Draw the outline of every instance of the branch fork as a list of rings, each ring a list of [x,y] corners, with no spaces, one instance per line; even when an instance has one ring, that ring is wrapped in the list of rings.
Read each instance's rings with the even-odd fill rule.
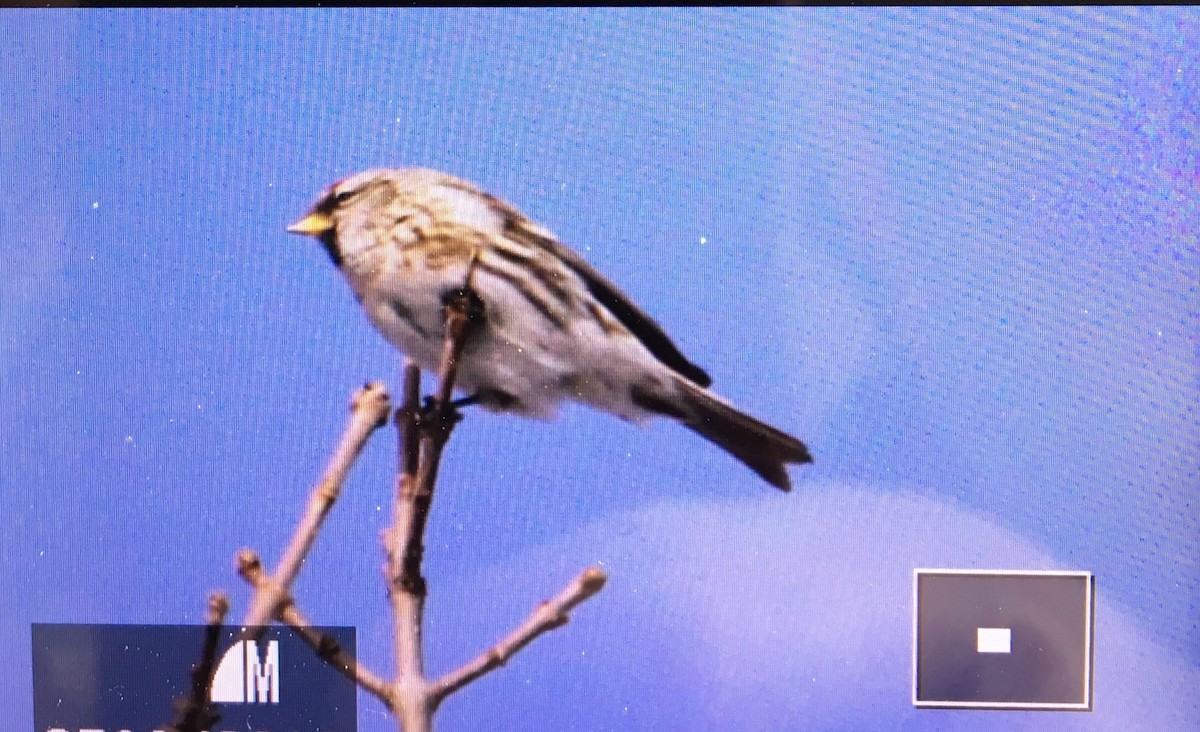
[[[433,681],[426,677],[423,665],[422,624],[427,585],[422,572],[424,536],[443,450],[461,416],[452,400],[457,371],[465,343],[484,317],[482,302],[470,288],[470,275],[465,286],[444,296],[445,337],[436,395],[420,404],[420,368],[409,358],[404,367],[403,400],[394,417],[399,430],[399,464],[392,525],[382,533],[386,559],[384,570],[393,617],[396,677],[389,683],[345,653],[333,638],[316,630],[299,609],[290,591],[320,528],[338,498],[347,473],[372,433],[386,423],[391,404],[386,390],[379,383],[367,384],[353,396],[350,421],[321,479],[314,488],[295,533],[274,573],[268,574],[254,551],[244,548],[238,555],[238,572],[254,589],[254,597],[243,624],[248,634],[259,633],[273,619],[290,626],[327,662],[379,699],[391,710],[403,732],[431,731],[433,714],[444,700],[473,681],[506,664],[512,656],[542,634],[567,623],[571,610],[603,589],[607,576],[597,568],[587,568],[553,598],[540,604],[517,628],[471,661]]]

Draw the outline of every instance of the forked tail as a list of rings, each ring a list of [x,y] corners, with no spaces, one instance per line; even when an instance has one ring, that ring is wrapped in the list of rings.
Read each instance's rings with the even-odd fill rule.
[[[788,492],[791,486],[785,465],[813,462],[806,445],[795,438],[742,412],[712,393],[684,379],[678,379],[684,408],[677,416],[683,424],[720,447],[742,462],[775,487]]]

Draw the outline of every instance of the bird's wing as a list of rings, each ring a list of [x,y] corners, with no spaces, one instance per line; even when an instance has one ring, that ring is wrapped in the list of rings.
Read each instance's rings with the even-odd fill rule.
[[[703,369],[688,360],[679,350],[660,326],[627,297],[619,288],[596,270],[577,253],[559,242],[555,237],[528,219],[513,207],[486,193],[481,193],[504,217],[505,234],[516,240],[544,250],[566,265],[582,279],[593,297],[612,313],[646,348],[658,360],[677,373],[702,387],[708,387],[713,381]]]

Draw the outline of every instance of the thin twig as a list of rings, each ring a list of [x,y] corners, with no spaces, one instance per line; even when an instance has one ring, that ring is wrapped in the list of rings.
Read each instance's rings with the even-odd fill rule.
[[[435,708],[447,697],[482,676],[506,664],[512,656],[543,633],[566,624],[571,610],[600,591],[607,581],[606,573],[594,567],[584,571],[555,597],[539,605],[521,625],[491,648],[460,668],[447,674],[431,685],[430,690]]]
[[[209,729],[219,721],[220,716],[208,697],[216,662],[216,651],[224,621],[229,609],[228,597],[221,592],[210,595],[206,613],[205,637],[200,661],[192,667],[190,676],[191,686],[189,695],[175,701],[176,716],[167,729],[171,732],[198,732]]]
[[[306,510],[276,570],[271,576],[271,581],[257,588],[252,605],[243,623],[248,628],[262,628],[270,622],[287,595],[311,547],[322,524],[338,497],[347,473],[371,434],[386,422],[390,407],[388,394],[380,383],[370,383],[356,391],[351,400],[351,416],[342,437],[322,477],[311,493]]]
[[[336,638],[314,627],[300,611],[291,595],[283,597],[274,617],[289,627],[307,643],[321,658],[353,681],[381,699],[385,704],[391,706],[389,685],[343,650]],[[265,571],[257,554],[251,550],[245,549],[238,554],[238,572],[246,582],[257,590],[265,591],[272,581]]]
[[[315,628],[293,603],[284,607],[280,615],[280,621],[287,625],[313,649],[317,655],[364,689],[378,698],[391,709],[390,685],[342,649],[336,638]]]

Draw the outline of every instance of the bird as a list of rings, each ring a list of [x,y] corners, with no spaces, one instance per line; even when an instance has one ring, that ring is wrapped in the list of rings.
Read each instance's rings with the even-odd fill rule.
[[[808,449],[800,440],[743,412],[710,390],[711,376],[684,356],[662,327],[583,257],[511,205],[463,179],[427,168],[376,169],[353,174],[324,189],[307,214],[287,228],[288,232],[315,237],[344,276],[369,319],[387,341],[429,372],[439,368],[444,338],[443,306],[449,294],[469,288],[482,307],[482,325],[469,331],[458,364],[457,387],[486,410],[549,419],[564,401],[581,402],[635,423],[657,416],[673,419],[728,452],[770,484],[786,492],[792,488],[786,466],[813,462]]]

